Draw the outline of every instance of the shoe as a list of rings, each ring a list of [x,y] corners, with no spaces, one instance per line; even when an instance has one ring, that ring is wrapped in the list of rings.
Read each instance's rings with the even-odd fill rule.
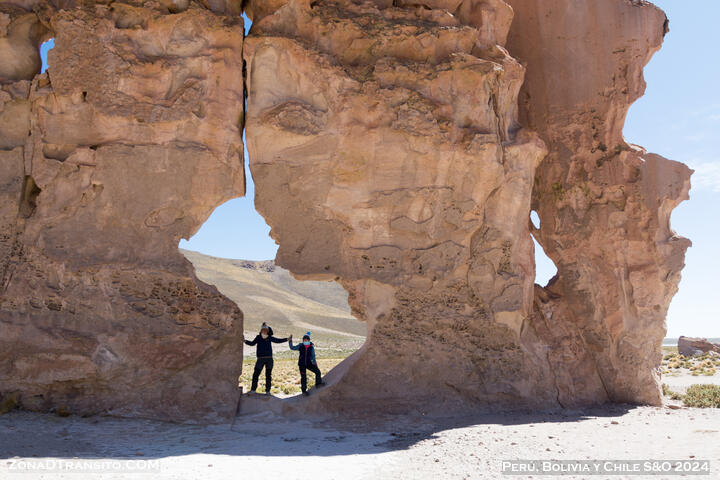
[[[316,384],[316,388],[317,387],[325,386],[326,384],[326,382],[322,381],[321,382]]]
[[[309,396],[309,392],[305,391],[304,391],[301,393],[305,396]]]

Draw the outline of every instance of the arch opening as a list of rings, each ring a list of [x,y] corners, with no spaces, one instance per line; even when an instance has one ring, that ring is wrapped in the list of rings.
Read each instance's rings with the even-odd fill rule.
[[[531,226],[534,228],[531,234],[533,240],[534,246],[535,274],[535,283],[542,286],[547,286],[550,282],[557,274],[558,270],[555,264],[546,253],[541,244],[537,241],[535,232],[540,230],[541,224],[540,218],[536,210],[531,210],[530,217]]]
[[[54,38],[50,38],[49,40],[43,42],[40,47],[40,55],[42,64],[40,74],[45,73],[49,67],[48,56],[49,51],[54,48],[55,45]]]
[[[246,193],[244,197],[232,199],[217,207],[197,232],[189,240],[181,239],[178,246],[181,252],[193,265],[197,276],[201,281],[213,285],[225,296],[237,304],[244,314],[243,331],[246,340],[254,340],[264,322],[271,326],[275,337],[285,338],[292,334],[294,345],[302,342],[302,336],[309,331],[316,350],[317,363],[323,377],[364,345],[367,337],[367,325],[353,315],[348,302],[348,292],[336,281],[298,280],[288,271],[276,265],[274,261],[278,246],[270,236],[270,228],[254,206],[255,188],[249,169],[249,153],[245,147]],[[281,398],[293,397],[301,394],[301,384],[298,366],[298,352],[289,350],[288,343],[273,344],[272,395]],[[242,372],[238,382],[245,392],[251,389],[253,372],[256,361],[256,346],[244,345]],[[266,392],[265,374],[264,370],[258,377],[257,392]],[[314,386],[314,375],[307,371],[307,384],[310,392]],[[343,376],[334,374],[330,378],[336,380]]]

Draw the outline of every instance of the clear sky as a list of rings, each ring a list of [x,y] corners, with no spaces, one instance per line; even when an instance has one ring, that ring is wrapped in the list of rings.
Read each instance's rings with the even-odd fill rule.
[[[54,47],[54,39],[50,39],[42,44],[40,48],[40,52],[42,63],[41,73],[44,73],[47,69],[48,64],[47,61],[47,52]]]
[[[679,292],[672,302],[668,316],[668,337],[675,337],[680,335],[720,337],[720,284],[717,277],[720,273],[720,254],[717,246],[720,235],[720,98],[718,83],[720,76],[720,31],[716,24],[720,14],[720,0],[655,0],[656,4],[665,10],[670,20],[670,30],[662,50],[655,55],[645,72],[648,87],[645,95],[630,110],[625,128],[626,141],[644,146],[650,151],[687,164],[696,171],[692,178],[691,200],[682,204],[673,213],[672,226],[679,234],[692,239],[693,245],[688,252]],[[218,207],[196,235],[188,241],[180,241],[180,247],[195,250],[214,256],[257,260],[274,258],[277,247],[268,234],[270,229],[253,207],[254,186],[249,174],[247,197],[232,200]],[[538,247],[537,282],[543,284],[554,274],[555,268]],[[246,20],[246,30],[251,25]]]
[[[627,141],[644,146],[650,151],[687,164],[695,170],[692,180],[691,199],[677,207],[671,218],[672,228],[680,235],[690,238],[694,244],[687,252],[686,263],[679,291],[671,305],[668,317],[668,336],[675,337],[680,335],[720,337],[720,281],[720,250],[717,243],[720,238],[720,100],[719,82],[720,78],[720,30],[716,24],[720,14],[720,0],[656,0],[656,4],[665,10],[670,20],[670,33],[666,36],[664,46],[653,58],[644,73],[648,86],[645,95],[631,107],[624,131]]]
[[[254,208],[254,184],[248,166],[248,151],[246,147],[244,151],[247,193],[245,197],[231,200],[220,206],[216,209],[202,227],[189,241],[181,240],[179,247],[219,257],[252,260],[263,260],[274,259],[277,249],[277,245],[269,236],[270,228]],[[245,29],[247,34],[251,25],[250,20],[245,17]]]

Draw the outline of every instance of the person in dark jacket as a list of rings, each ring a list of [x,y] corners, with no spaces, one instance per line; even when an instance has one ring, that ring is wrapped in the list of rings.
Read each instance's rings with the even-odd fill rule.
[[[310,340],[310,332],[307,332],[303,337],[303,343],[293,346],[292,341],[292,334],[289,338],[289,348],[293,350],[299,351],[298,364],[301,377],[301,388],[303,395],[308,395],[307,388],[307,379],[306,370],[309,370],[315,373],[315,386],[317,387],[325,384],[322,380],[320,371],[317,365],[315,356],[314,345]]]
[[[256,350],[256,354],[257,358],[253,373],[251,389],[251,392],[255,392],[257,388],[259,377],[261,372],[265,367],[266,394],[270,393],[272,378],[273,360],[272,343],[285,343],[289,338],[277,338],[273,336],[273,329],[263,322],[260,332],[252,341],[244,340],[245,344],[251,346],[257,345]]]

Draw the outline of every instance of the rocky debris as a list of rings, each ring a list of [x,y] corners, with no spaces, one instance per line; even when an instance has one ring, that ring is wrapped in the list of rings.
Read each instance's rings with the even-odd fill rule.
[[[688,357],[699,355],[710,352],[714,352],[720,354],[720,344],[711,342],[704,338],[690,337],[680,336],[678,340],[678,354]]]
[[[241,260],[237,260],[232,262],[233,265],[243,268],[251,270],[255,270],[270,273],[275,271],[276,266],[274,261],[257,261]]]

